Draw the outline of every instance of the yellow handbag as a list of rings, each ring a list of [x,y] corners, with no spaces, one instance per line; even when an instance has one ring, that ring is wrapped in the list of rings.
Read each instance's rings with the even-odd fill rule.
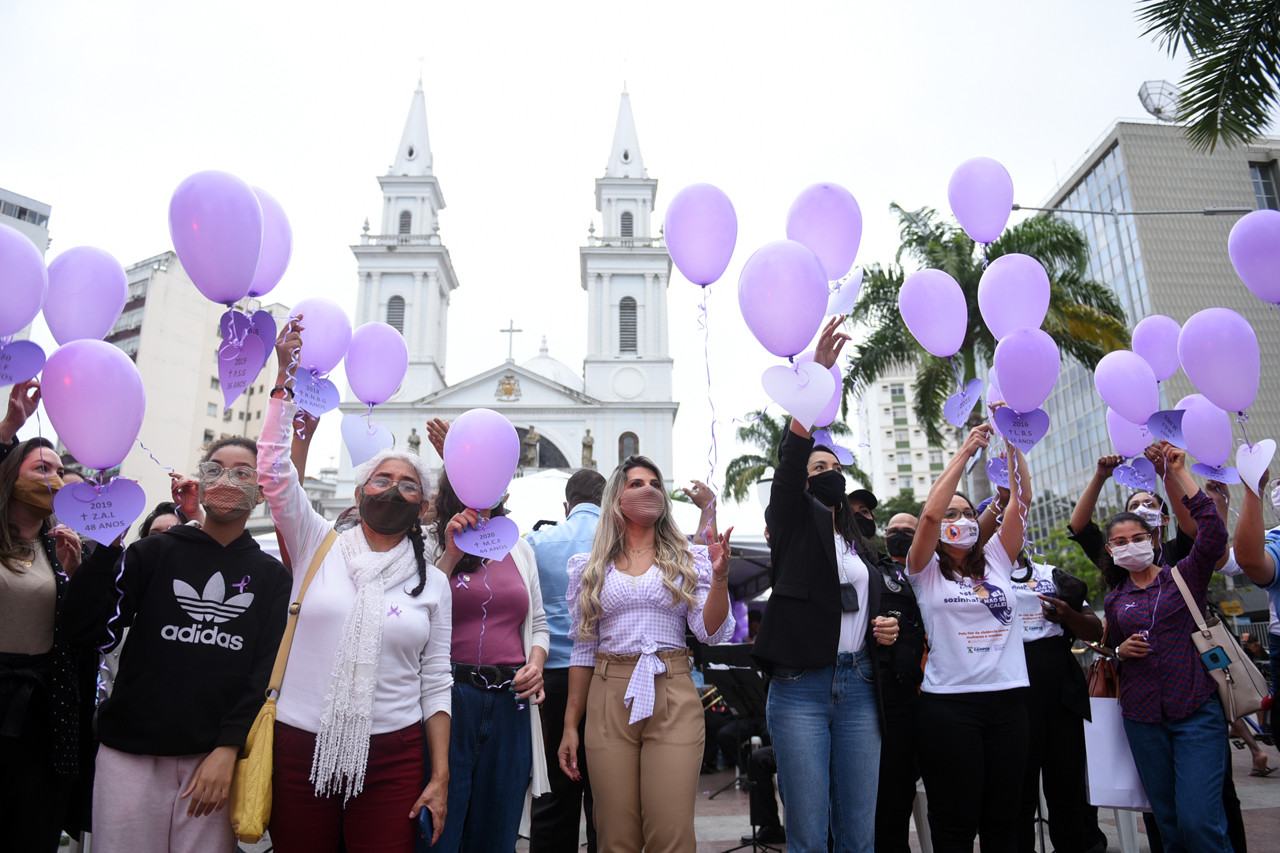
[[[315,554],[304,578],[297,600],[290,605],[287,623],[277,654],[263,705],[251,726],[241,757],[237,760],[229,796],[230,818],[233,829],[239,840],[251,843],[259,841],[264,834],[271,815],[272,799],[273,746],[277,700],[303,599],[317,570],[338,535],[336,530],[331,530]]]

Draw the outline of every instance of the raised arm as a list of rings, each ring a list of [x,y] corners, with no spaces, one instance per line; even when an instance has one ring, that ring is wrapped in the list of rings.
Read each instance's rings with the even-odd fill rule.
[[[998,536],[1011,562],[1016,562],[1024,543],[1026,517],[1030,504],[1032,493],[1031,477],[1025,456],[1020,449],[1009,443],[1008,457],[1010,464],[1009,472],[1010,482],[1015,490],[1009,505],[1004,514]]]
[[[1200,583],[1202,589],[1206,589],[1215,567],[1226,551],[1227,545],[1227,529],[1209,497],[1197,486],[1186,468],[1186,452],[1169,444],[1164,453],[1167,475],[1176,479],[1185,496],[1181,500],[1197,522],[1197,533],[1191,552],[1179,562],[1178,567],[1193,589]]]
[[[1275,560],[1265,546],[1265,532],[1261,497],[1246,487],[1243,502],[1235,531],[1234,548],[1236,561],[1245,575],[1259,587],[1266,588],[1275,582],[1277,573]],[[1259,483],[1259,491],[1264,493],[1271,474],[1267,470]]]
[[[693,487],[680,489],[700,511],[700,517],[697,532],[692,540],[693,544],[709,546],[718,539],[718,531],[716,523],[716,510],[717,500],[715,495],[707,484],[697,479],[691,481]]]
[[[1097,501],[1105,484],[1122,460],[1117,454],[1098,458],[1095,472],[1079,498],[1072,512],[1069,523],[1070,530],[1078,536],[1092,520]]]
[[[988,445],[993,429],[990,424],[984,423],[971,430],[965,441],[948,463],[933,485],[925,502],[907,559],[908,571],[913,574],[919,573],[931,560],[940,534],[943,517],[958,486],[969,459]]]
[[[39,381],[34,379],[14,384],[9,394],[6,413],[0,424],[0,443],[7,444],[13,443],[18,432],[30,416],[35,412],[40,400],[41,391]]]
[[[1168,449],[1174,447],[1168,441],[1161,441],[1148,447],[1144,454],[1152,462],[1164,483],[1171,515],[1176,521],[1178,527],[1187,537],[1194,539],[1197,532],[1197,523],[1181,498],[1195,494],[1200,489],[1189,476],[1185,478],[1175,476],[1166,462]]]

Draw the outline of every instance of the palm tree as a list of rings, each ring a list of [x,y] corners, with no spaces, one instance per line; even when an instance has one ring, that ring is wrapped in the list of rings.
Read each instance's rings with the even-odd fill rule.
[[[1182,45],[1191,59],[1183,81],[1178,113],[1190,145],[1202,151],[1212,151],[1220,140],[1229,146],[1249,142],[1262,133],[1269,123],[1280,80],[1280,0],[1147,0],[1138,5],[1138,19],[1147,27],[1142,35],[1153,35],[1158,44],[1173,57]]]
[[[1130,345],[1124,313],[1113,290],[1086,277],[1088,246],[1084,235],[1071,224],[1055,216],[1034,217],[1008,229],[986,249],[984,261],[971,238],[956,224],[941,221],[934,209],[905,210],[895,203],[890,206],[900,219],[900,246],[893,265],[866,267],[861,292],[850,317],[872,329],[869,337],[855,348],[844,380],[845,410],[850,395],[866,387],[893,368],[916,367],[914,411],[931,444],[942,445],[943,403],[956,390],[952,364],[928,354],[912,337],[898,311],[898,295],[906,275],[899,264],[905,254],[923,266],[945,271],[959,283],[968,305],[968,327],[962,347],[952,359],[966,382],[977,376],[978,362],[992,364],[996,341],[983,320],[977,302],[978,285],[986,262],[1010,253],[1024,253],[1039,260],[1049,275],[1051,289],[1048,313],[1042,326],[1062,351],[1092,369],[1105,353]],[[981,422],[981,413],[976,412],[974,423]]]
[[[778,448],[784,432],[789,428],[790,422],[788,417],[774,417],[762,410],[755,410],[748,415],[749,423],[737,429],[738,440],[754,446],[761,452],[757,454],[746,454],[736,457],[727,464],[725,475],[725,496],[739,504],[751,495],[752,489],[770,467],[776,468],[778,461]],[[855,462],[842,467],[859,484],[869,485],[871,481]],[[834,437],[851,435],[850,431],[844,423],[837,421],[828,428]]]

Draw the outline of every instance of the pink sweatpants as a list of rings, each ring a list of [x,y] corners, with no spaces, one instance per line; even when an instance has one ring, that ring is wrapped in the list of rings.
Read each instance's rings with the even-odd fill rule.
[[[187,816],[189,801],[180,797],[205,756],[150,756],[125,753],[100,745],[97,755],[93,799],[92,848],[97,853],[235,853],[236,840],[230,824],[228,808],[199,818]]]

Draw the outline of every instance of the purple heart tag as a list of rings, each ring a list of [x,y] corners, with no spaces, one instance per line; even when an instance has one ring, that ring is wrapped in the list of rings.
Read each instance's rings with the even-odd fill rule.
[[[468,528],[454,535],[454,543],[465,553],[496,560],[502,559],[514,546],[520,537],[518,525],[508,517],[501,516],[482,521],[476,528]]]
[[[984,385],[980,379],[974,379],[967,383],[963,390],[949,397],[944,405],[944,415],[949,423],[957,427],[962,427],[981,396]]]
[[[812,435],[815,445],[822,445],[832,449],[841,465],[851,465],[854,461],[854,457],[851,451],[847,448],[837,443],[828,428],[822,428],[814,431]]]
[[[234,401],[239,397],[254,380],[261,369],[261,351],[262,343],[260,339],[246,335],[241,346],[237,348],[232,344],[225,342],[219,350],[218,359],[219,380],[224,394],[224,408],[229,409]]]
[[[1182,421],[1185,414],[1185,410],[1165,410],[1154,413],[1148,420],[1146,426],[1155,441],[1166,441],[1181,449],[1186,450],[1186,444],[1182,431]]]
[[[226,343],[237,345],[241,342],[251,327],[251,318],[243,312],[235,309],[229,309],[221,315],[219,322],[222,340]]]
[[[1007,463],[1005,459],[997,457],[988,461],[986,468],[987,477],[992,484],[1004,488],[1009,488],[1009,473]]]
[[[0,347],[0,386],[17,384],[34,378],[45,365],[46,355],[40,346],[29,340],[22,340],[12,342]]]
[[[259,338],[263,346],[263,360],[262,367],[265,367],[274,348],[277,332],[275,320],[269,312],[264,310],[259,310],[252,315],[251,322],[248,330],[248,334]]]
[[[1227,484],[1241,483],[1241,478],[1237,469],[1229,466],[1221,466],[1217,467],[1202,463],[1195,463],[1189,468],[1192,472],[1207,479],[1215,480]]]
[[[294,395],[298,406],[309,414],[318,417],[337,408],[341,398],[337,388],[330,380],[320,377],[305,369],[299,369],[295,376]]]
[[[381,424],[368,421],[363,415],[347,414],[342,418],[341,429],[342,437],[350,455],[352,466],[359,466],[383,450],[390,449],[394,444],[394,438],[388,429]]]
[[[1050,425],[1049,416],[1041,408],[1028,413],[1017,413],[1005,405],[995,410],[993,417],[997,429],[1005,439],[1026,453],[1030,451],[1046,435]]]
[[[1151,491],[1156,487],[1157,479],[1156,469],[1151,461],[1144,457],[1137,457],[1128,465],[1134,473],[1134,487]]]
[[[141,486],[133,480],[116,477],[100,488],[86,482],[70,484],[59,490],[54,499],[54,509],[59,521],[79,533],[103,545],[110,545],[140,516],[146,504],[146,495]]]

